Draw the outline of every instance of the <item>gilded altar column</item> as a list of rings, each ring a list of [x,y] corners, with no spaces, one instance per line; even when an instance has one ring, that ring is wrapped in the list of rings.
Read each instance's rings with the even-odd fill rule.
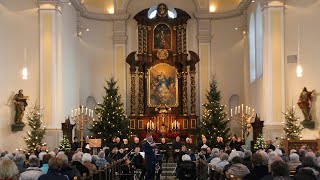
[[[182,50],[184,54],[187,54],[187,49],[186,36],[186,32],[187,24],[184,24],[182,27],[182,42],[183,40],[182,46]]]
[[[143,25],[139,24],[138,27],[138,54],[142,54],[143,52],[143,36],[144,32],[143,29]]]
[[[136,104],[135,97],[136,99],[135,93],[136,95],[135,86],[135,82],[136,74],[135,72],[131,72],[130,74],[131,78],[131,115],[134,116],[135,116],[136,108],[135,109]]]
[[[177,36],[177,50],[178,54],[182,53],[182,25],[178,25]]]
[[[196,72],[194,71],[190,71],[190,75],[191,87],[191,105],[190,112],[191,110],[191,115],[195,115],[196,113],[196,91],[195,80],[195,76]]]
[[[183,85],[182,92],[182,104],[183,102],[182,111],[184,116],[188,115],[188,107],[187,92],[187,78],[188,72],[182,72],[182,87]]]
[[[145,25],[143,25],[143,37],[142,35],[143,43],[143,54],[147,54],[147,26]]]
[[[143,82],[144,74],[143,72],[139,72],[138,77],[139,75],[139,85],[138,100],[139,103],[138,106],[139,115],[143,115],[144,113],[144,91]]]

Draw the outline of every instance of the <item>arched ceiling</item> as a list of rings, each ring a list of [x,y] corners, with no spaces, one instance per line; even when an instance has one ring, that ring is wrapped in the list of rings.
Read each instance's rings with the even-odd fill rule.
[[[117,14],[125,14],[126,12],[127,6],[130,0],[71,0],[75,7],[79,10],[81,15],[87,17],[95,19],[106,20],[113,19],[107,16]],[[251,4],[251,0],[193,0],[194,3],[192,5],[197,7],[197,13],[209,13],[213,14],[213,19],[218,19],[232,17],[242,14],[245,9]],[[159,0],[159,4],[161,1]]]

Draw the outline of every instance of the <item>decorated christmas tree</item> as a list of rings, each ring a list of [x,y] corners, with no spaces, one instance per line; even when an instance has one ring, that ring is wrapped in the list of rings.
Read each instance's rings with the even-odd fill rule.
[[[43,127],[41,127],[42,123],[42,120],[41,119],[43,115],[42,112],[42,108],[41,110],[39,106],[35,106],[30,108],[28,113],[27,114],[28,125],[29,125],[31,129],[32,130],[27,132],[27,137],[24,137],[24,139],[27,145],[27,150],[28,148],[29,152],[34,151],[39,144],[41,146],[45,144],[42,141],[45,134],[45,126]]]
[[[117,83],[114,78],[110,78],[107,82],[107,87],[104,87],[106,95],[103,98],[103,102],[101,105],[100,102],[95,110],[98,116],[98,120],[93,121],[91,128],[89,129],[94,137],[102,139],[105,142],[110,144],[112,137],[119,136],[124,138],[128,138],[129,134],[128,119],[124,112],[123,105],[121,101],[121,94],[119,96]]]
[[[227,115],[224,111],[225,106],[220,104],[221,97],[221,93],[218,89],[216,79],[215,81],[214,76],[210,83],[210,90],[208,91],[206,96],[207,98],[208,103],[202,105],[205,107],[204,113],[202,116],[202,123],[200,123],[199,128],[199,134],[197,135],[205,135],[209,143],[213,143],[216,142],[216,138],[218,137],[222,137],[225,143],[226,142],[227,142],[230,135],[229,133],[230,129],[228,126],[229,121],[226,117]]]
[[[298,121],[299,121],[299,117],[296,116],[294,107],[292,106],[289,108],[288,109],[286,113],[284,113],[284,114],[286,121],[282,123],[284,124],[285,138],[289,140],[299,140],[301,137],[301,132],[303,128],[300,125]]]
[[[60,143],[59,150],[62,151],[67,152],[71,150],[71,145],[66,135],[64,135],[63,138]]]
[[[267,145],[265,140],[263,136],[261,135],[263,134],[260,134],[256,141],[256,143],[254,145],[254,150],[263,150],[267,148]]]

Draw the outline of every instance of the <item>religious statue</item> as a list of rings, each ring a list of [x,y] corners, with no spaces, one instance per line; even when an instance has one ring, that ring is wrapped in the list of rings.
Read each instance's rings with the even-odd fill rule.
[[[304,120],[302,123],[306,128],[305,123],[311,124],[314,124],[314,122],[312,123],[312,118],[311,111],[313,99],[314,93],[316,91],[308,91],[306,87],[305,86],[300,94],[299,99],[297,103],[300,109],[301,109],[305,119]]]
[[[300,109],[301,109],[304,116],[305,120],[312,120],[311,112],[310,112],[312,105],[313,97],[313,93],[314,91],[309,92],[305,86],[300,94],[299,98],[298,103],[297,103]]]
[[[23,94],[23,90],[21,88],[18,93],[18,94],[15,95],[13,99],[15,106],[15,113],[14,122],[17,124],[25,124],[22,121],[25,109],[28,104],[27,103],[28,96],[24,96]]]

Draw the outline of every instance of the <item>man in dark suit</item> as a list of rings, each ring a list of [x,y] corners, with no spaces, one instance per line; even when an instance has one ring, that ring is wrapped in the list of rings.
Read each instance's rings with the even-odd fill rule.
[[[155,153],[153,149],[156,144],[155,143],[151,134],[148,134],[146,138],[147,142],[145,144],[144,142],[143,148],[145,153],[146,171],[147,171],[146,173],[145,180],[153,180],[155,176],[155,166],[156,164]]]
[[[76,151],[79,147],[79,145],[78,138],[76,137],[74,137],[74,141],[72,145],[72,150]]]
[[[173,152],[173,156],[174,162],[177,162],[177,159],[180,152],[182,146],[182,142],[180,141],[180,137],[178,136],[177,135],[176,140],[177,141],[173,142],[172,146]]]

